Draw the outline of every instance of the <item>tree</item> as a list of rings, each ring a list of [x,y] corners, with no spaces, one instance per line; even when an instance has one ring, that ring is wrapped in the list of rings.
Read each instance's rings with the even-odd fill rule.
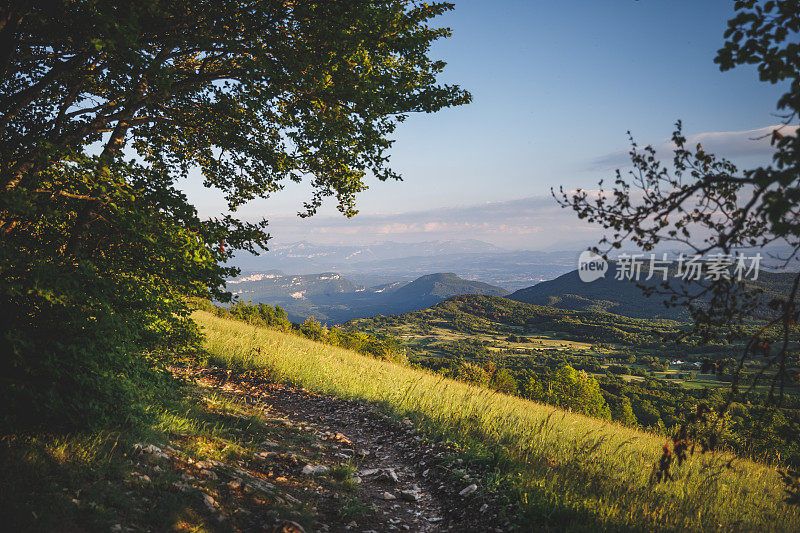
[[[505,368],[499,368],[492,377],[491,382],[491,387],[505,394],[516,394],[518,390],[517,382],[509,369]]]
[[[800,201],[800,137],[795,126],[800,112],[800,45],[795,41],[800,25],[800,4],[795,0],[764,1],[740,0],[735,3],[736,13],[724,34],[726,41],[714,60],[724,72],[741,65],[755,65],[761,81],[788,87],[776,104],[784,124],[770,134],[775,151],[770,164],[740,171],[731,161],[709,153],[700,145],[689,147],[679,120],[672,138],[675,147],[671,164],[660,161],[652,145],[641,149],[632,139],[631,160],[633,169],[626,178],[618,169],[612,190],[605,191],[601,180],[598,193],[581,190],[571,194],[562,190],[556,196],[560,203],[575,210],[579,218],[602,225],[608,232],[596,250],[606,252],[629,242],[647,252],[663,242],[681,243],[699,254],[715,252],[727,255],[743,248],[782,244],[791,251],[783,258],[787,265],[800,258],[800,219],[797,214]],[[722,277],[691,284],[666,284],[646,289],[668,296],[670,305],[687,305],[694,320],[695,330],[702,340],[712,340],[751,317],[756,309],[767,315],[764,326],[749,339],[736,364],[730,395],[720,408],[723,412],[731,403],[756,386],[756,382],[742,383],[742,370],[747,359],[762,356],[773,378],[767,397],[768,404],[780,405],[783,390],[790,377],[789,347],[797,338],[798,310],[796,306],[800,277],[799,273],[786,294],[767,303],[753,288],[735,278]],[[775,331],[776,345],[766,342],[764,336],[770,330]]]
[[[623,396],[620,401],[613,404],[612,407],[612,418],[624,425],[633,427],[637,426],[638,421],[633,411],[631,401],[627,397]]]
[[[549,385],[544,392],[547,403],[599,418],[610,418],[610,411],[600,390],[599,383],[595,379],[584,372],[575,370],[572,366],[567,365],[562,367],[551,375]]]
[[[267,248],[266,222],[245,223],[232,216],[203,221],[174,183],[195,167],[203,173],[205,185],[222,191],[232,212],[247,201],[279,191],[286,181],[309,180],[314,190],[301,215],[312,215],[326,197],[334,196],[343,215],[354,216],[356,196],[370,173],[380,180],[401,178],[388,165],[387,152],[395,126],[413,112],[430,112],[469,101],[470,95],[456,86],[436,84],[445,63],[429,58],[430,43],[449,35],[449,29],[430,27],[429,21],[453,7],[449,4],[394,0],[355,3],[347,0],[234,2],[227,0],[113,2],[58,0],[52,3],[11,1],[0,6],[0,230],[0,340],[2,389],[9,394],[4,424],[59,422],[78,426],[121,418],[117,410],[135,403],[153,364],[131,354],[185,348],[197,339],[184,296],[227,298],[222,281],[236,271],[222,264],[237,250]]]

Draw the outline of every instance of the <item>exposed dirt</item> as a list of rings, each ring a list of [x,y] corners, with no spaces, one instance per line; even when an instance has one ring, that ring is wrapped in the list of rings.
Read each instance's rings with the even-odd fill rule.
[[[329,476],[337,465],[348,464],[356,469],[351,481],[356,487],[350,506],[361,510],[351,514],[342,513],[345,495],[341,491],[325,489],[322,482],[308,498],[313,500],[313,529],[317,531],[414,531],[506,531],[509,523],[499,517],[498,508],[482,489],[480,479],[461,468],[454,474],[453,453],[445,444],[430,442],[407,419],[398,423],[366,405],[275,383],[256,373],[234,373],[221,369],[203,369],[175,367],[172,373],[194,381],[199,385],[229,394],[261,411],[264,418],[306,431],[317,453],[312,464],[280,452],[281,443],[271,443],[259,458],[266,464],[265,480],[279,486]],[[251,503],[242,502],[241,512],[227,517],[227,528],[242,531],[265,531],[264,522],[257,525],[252,519],[254,510]],[[296,491],[290,499],[304,499]],[[285,531],[279,524],[275,531]]]

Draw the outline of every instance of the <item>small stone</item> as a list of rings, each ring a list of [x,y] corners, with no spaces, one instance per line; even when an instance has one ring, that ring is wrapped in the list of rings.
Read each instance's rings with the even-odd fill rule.
[[[261,444],[261,446],[270,447],[278,447],[279,445],[278,443],[271,441],[263,441]]]
[[[214,512],[218,509],[218,505],[214,498],[207,494],[203,494],[203,502],[206,507],[210,512]]]
[[[254,454],[254,458],[261,460],[266,460],[272,457],[274,457],[278,455],[278,453],[273,451],[264,451],[262,452],[258,452]]]
[[[301,471],[302,474],[307,475],[313,475],[324,474],[328,473],[329,469],[326,465],[321,465],[313,466],[315,465],[306,464]]]
[[[208,478],[214,480],[218,479],[218,478],[217,474],[210,470],[204,469],[200,471],[200,475]]]
[[[382,499],[385,500],[389,501],[396,500],[396,496],[388,492],[384,492],[381,496]]]
[[[418,493],[412,490],[404,490],[400,491],[400,495],[401,499],[406,500],[404,501],[414,502],[418,501],[419,497]]]
[[[185,492],[191,490],[192,488],[191,486],[184,482],[174,482],[172,485],[180,490]]]
[[[481,507],[479,511],[479,512],[484,513],[488,510],[489,507],[488,504],[484,503]]]
[[[466,496],[475,492],[478,488],[476,484],[470,484],[459,492],[460,497],[461,496]]]
[[[236,490],[241,488],[242,486],[242,481],[237,479],[231,481],[226,485],[232,490]]]
[[[113,532],[121,532],[122,530],[123,529],[121,524],[115,524],[111,526],[110,531]]]
[[[378,478],[380,481],[384,481],[394,483],[399,483],[399,478],[396,473],[394,469],[390,468],[386,468],[383,472]]]

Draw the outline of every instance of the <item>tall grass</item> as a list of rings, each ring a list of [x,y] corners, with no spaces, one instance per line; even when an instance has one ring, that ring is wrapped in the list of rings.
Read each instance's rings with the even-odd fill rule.
[[[664,438],[447,379],[428,372],[375,359],[285,333],[222,319],[199,311],[194,316],[206,333],[206,346],[212,363],[231,367],[269,369],[278,380],[323,393],[374,403],[394,414],[410,417],[427,432],[456,442],[472,459],[486,463],[495,474],[485,479],[482,487],[504,491],[516,506],[516,518],[523,527],[549,527],[560,530],[710,530],[797,531],[800,526],[800,511],[784,503],[780,480],[774,468],[722,454],[696,455],[681,467],[674,466],[675,482],[652,485],[649,481],[652,465],[659,459]]]

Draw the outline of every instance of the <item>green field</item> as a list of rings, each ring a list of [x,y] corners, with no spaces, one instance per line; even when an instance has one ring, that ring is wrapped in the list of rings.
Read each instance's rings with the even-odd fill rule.
[[[481,490],[502,491],[510,501],[513,517],[527,528],[537,525],[557,529],[648,530],[796,531],[800,520],[800,510],[784,503],[780,480],[775,468],[720,453],[694,456],[681,467],[675,467],[675,482],[651,484],[650,471],[660,455],[665,438],[443,378],[432,373],[368,357],[284,333],[219,318],[200,311],[194,317],[205,330],[209,363],[239,368],[267,368],[276,379],[323,393],[376,404],[392,415],[410,417],[431,436],[454,441],[468,460],[485,464],[492,473],[480,482]]]

